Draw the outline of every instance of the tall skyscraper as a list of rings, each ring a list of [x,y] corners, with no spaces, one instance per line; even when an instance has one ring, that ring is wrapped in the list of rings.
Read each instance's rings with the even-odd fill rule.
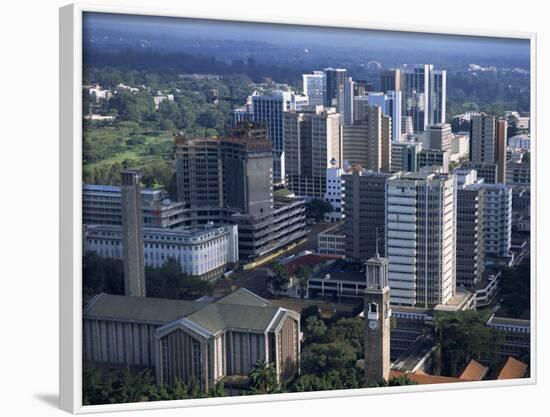
[[[270,141],[264,136],[255,135],[262,130],[251,129],[251,134],[238,135],[243,130],[237,131],[237,135],[230,137],[225,137],[220,140],[224,182],[225,208],[238,210],[254,216],[267,217],[272,216],[273,206],[272,159],[270,159]]]
[[[340,106],[341,116],[341,120],[346,124],[352,124],[354,120],[353,119],[354,111],[353,113],[354,99],[354,82],[351,77],[346,77],[344,83],[344,99],[343,106]]]
[[[388,116],[384,116],[382,109],[378,106],[367,106],[365,109],[365,119],[359,123],[352,125],[344,125],[342,129],[343,133],[342,147],[343,149],[343,160],[348,161],[352,165],[357,164],[369,170],[390,172],[391,166],[391,120]]]
[[[123,239],[122,237],[124,274],[124,279],[125,295],[129,296],[146,297],[145,278],[145,272],[143,246],[143,238],[140,181],[141,175],[138,171],[130,170],[125,170],[121,172],[121,183],[122,221]]]
[[[414,173],[403,173],[387,181],[386,228],[386,256],[389,261],[389,277],[392,303],[414,306],[419,305],[426,307],[446,303],[454,296],[456,289],[455,259],[456,255],[456,202],[455,181],[452,175],[426,171]]]
[[[178,201],[187,203],[191,208],[212,208],[223,207],[223,177],[219,141],[213,138],[187,138],[182,135],[176,135],[175,139],[176,151],[176,170]]]
[[[342,197],[344,217],[343,230],[345,237],[345,253],[347,258],[363,262],[372,257],[378,252],[385,256],[386,247],[385,243],[386,239],[386,183],[389,178],[395,178],[391,174],[362,170],[341,176],[342,186]]]
[[[414,132],[424,132],[429,124],[437,124],[445,122],[446,112],[446,70],[434,70],[432,65],[418,65],[414,68],[402,70],[403,82],[403,115],[412,117]]]
[[[242,257],[253,256],[267,252],[273,245],[274,201],[273,194],[271,142],[265,136],[260,134],[261,130],[251,126],[239,125],[235,137],[225,137],[220,140],[222,161],[224,176],[224,201],[225,207],[236,212],[231,218],[239,227],[239,252]]]
[[[326,189],[326,169],[333,167],[341,167],[342,158],[342,144],[340,126],[340,115],[331,108],[326,109],[321,106],[317,106],[314,111],[292,112],[285,113],[283,126],[284,138],[287,187],[298,195],[323,199]]]
[[[390,299],[390,289],[388,279],[388,260],[376,254],[366,262],[366,277],[367,283],[364,298],[364,352],[366,385],[370,386],[389,379],[390,365],[390,337],[391,331],[390,320],[391,316]]]
[[[391,117],[392,131],[392,141],[399,141],[400,135],[401,113],[400,98],[400,92],[390,91],[388,94],[373,92],[367,94],[368,98],[368,104],[371,106],[379,106],[385,116]],[[394,128],[396,128],[396,134],[394,134]],[[395,124],[394,125],[394,119],[395,117]]]
[[[307,102],[304,98],[296,95],[292,92],[278,90],[269,95],[252,95],[252,119],[256,122],[265,122],[268,133],[268,139],[272,142],[273,152],[273,177],[275,182],[283,182],[285,177],[283,134],[283,114],[288,111],[295,110],[300,110]]]
[[[496,181],[504,184],[506,176],[506,150],[507,140],[506,136],[507,128],[507,122],[504,120],[498,120],[495,116],[484,114],[472,116],[470,122],[470,161],[475,164],[492,165],[496,165]]]
[[[485,224],[485,243],[486,265],[499,265],[510,266],[511,260],[513,259],[510,253],[511,243],[512,205],[512,187],[502,184],[484,184],[481,186],[484,190],[485,198],[484,210]]]
[[[457,205],[456,272],[457,284],[468,287],[475,287],[477,283],[481,282],[485,266],[485,224],[484,207],[485,197],[484,188],[478,184],[483,183],[477,180],[476,170],[461,170],[454,170],[457,180]]]
[[[324,71],[326,79],[326,88],[325,101],[324,105],[327,107],[335,107],[338,112],[342,111],[343,100],[344,94],[344,84],[346,79],[347,73],[346,69],[336,68],[326,68]]]
[[[322,71],[313,71],[313,74],[303,74],[303,91],[304,95],[308,96],[309,100],[309,105],[313,106],[318,105],[324,105],[324,100],[326,87],[325,84],[326,84],[325,73]]]
[[[400,69],[390,69],[388,70],[383,70],[381,74],[381,91],[385,93],[389,91],[402,91],[402,84],[403,80],[402,75]]]

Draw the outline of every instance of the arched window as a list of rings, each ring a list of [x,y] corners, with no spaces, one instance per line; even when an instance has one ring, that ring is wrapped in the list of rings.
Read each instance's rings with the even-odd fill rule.
[[[369,313],[374,313],[375,315],[378,311],[378,307],[377,303],[373,302],[369,304]]]

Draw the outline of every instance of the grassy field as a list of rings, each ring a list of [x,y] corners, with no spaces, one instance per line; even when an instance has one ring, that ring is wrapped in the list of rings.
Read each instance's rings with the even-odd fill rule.
[[[86,130],[84,134],[84,140],[93,144],[91,148],[95,151],[91,155],[95,162],[87,163],[85,166],[92,169],[101,165],[109,165],[116,162],[121,163],[126,160],[130,160],[139,165],[142,165],[159,156],[166,156],[170,153],[174,140],[172,132],[167,132],[151,130],[142,130],[135,132],[127,128],[101,127]]]
[[[162,178],[169,175],[169,171],[174,169],[174,143],[173,132],[142,128],[126,123],[116,127],[108,126],[89,128],[84,129],[83,168],[84,183],[116,184],[118,177],[117,172],[124,168],[136,168],[148,171],[162,171],[162,175],[155,175],[155,177]],[[157,186],[167,187],[166,181],[154,181]]]

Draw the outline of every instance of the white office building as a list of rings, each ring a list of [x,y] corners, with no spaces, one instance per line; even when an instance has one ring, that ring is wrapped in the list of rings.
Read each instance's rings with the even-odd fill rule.
[[[325,221],[333,222],[342,220],[343,216],[342,201],[342,190],[341,177],[344,172],[344,169],[336,167],[332,167],[326,169],[326,184],[325,201],[332,205],[332,212],[325,214]]]
[[[205,226],[186,229],[143,228],[144,261],[146,266],[155,267],[160,267],[170,258],[176,259],[181,266],[182,272],[205,279],[216,279],[239,260],[237,225],[226,225],[222,226],[206,225]],[[122,227],[114,225],[93,225],[87,227],[85,231],[85,252],[94,252],[103,257],[122,259],[123,253],[122,242]]]
[[[386,208],[386,256],[389,261],[389,279],[391,291],[391,303],[413,306],[431,306],[448,303],[455,293],[456,287],[455,257],[456,251],[456,213],[455,209],[456,199],[455,181],[453,175],[432,172],[427,171],[402,173],[396,177],[388,179],[386,186],[387,199]]]
[[[325,74],[323,71],[313,71],[312,74],[302,74],[303,82],[303,91],[304,95],[308,97],[309,101],[309,105],[313,106],[320,105],[324,105],[324,99],[326,87],[326,83]]]
[[[513,190],[511,186],[503,184],[486,183],[482,180],[470,185],[469,188],[476,187],[483,188],[484,192],[484,208],[485,238],[485,261],[486,265],[493,265],[510,266],[513,260],[513,254],[510,252],[512,240],[512,194]],[[466,176],[461,175],[462,171],[468,174],[469,170],[457,170],[457,182],[459,187],[472,181]]]

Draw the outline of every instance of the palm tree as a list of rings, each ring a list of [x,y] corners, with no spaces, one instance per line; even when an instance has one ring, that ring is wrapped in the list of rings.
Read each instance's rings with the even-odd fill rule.
[[[280,392],[280,388],[275,367],[271,364],[260,358],[251,369],[249,373],[250,384],[253,392],[259,394],[267,394]]]

